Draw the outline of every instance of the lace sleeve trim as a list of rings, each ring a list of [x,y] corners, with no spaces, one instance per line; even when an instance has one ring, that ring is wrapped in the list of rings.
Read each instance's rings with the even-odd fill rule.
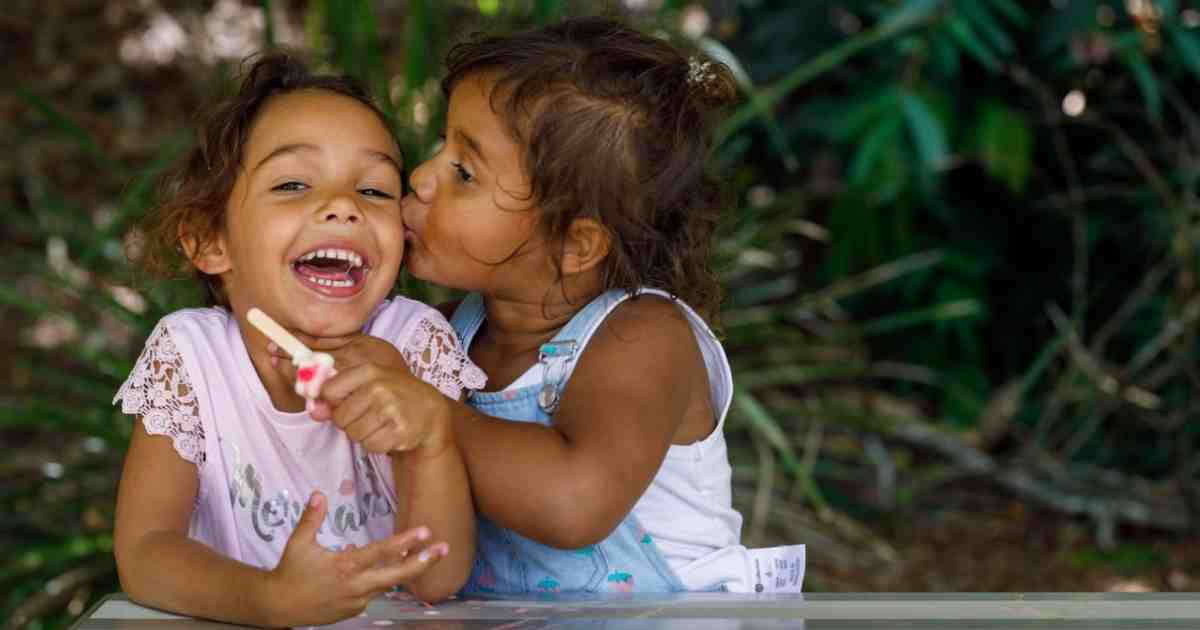
[[[183,459],[202,467],[206,459],[203,427],[199,414],[198,400],[188,378],[183,361],[166,327],[160,325],[149,338],[132,372],[113,399],[114,405],[120,399],[122,413],[140,417],[147,434],[171,437],[174,448]]]
[[[452,328],[443,318],[427,316],[418,322],[414,331],[405,344],[402,354],[415,376],[431,384],[449,398],[459,399],[464,389],[475,390],[483,388],[486,383],[486,374],[472,362],[462,349]]]

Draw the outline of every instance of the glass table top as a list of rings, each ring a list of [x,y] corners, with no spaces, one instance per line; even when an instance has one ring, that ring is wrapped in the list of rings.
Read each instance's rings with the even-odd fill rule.
[[[566,628],[649,630],[675,630],[803,628],[807,630],[878,628],[963,630],[1056,628],[1135,629],[1186,628],[1200,630],[1200,593],[1140,594],[1076,593],[983,594],[889,593],[777,595],[741,595],[718,593],[686,593],[670,595],[558,595],[509,597],[465,598],[430,606],[399,594],[374,600],[363,615],[329,626],[341,630],[399,630],[407,628],[476,629],[518,629]],[[171,615],[138,606],[120,594],[106,598],[73,626],[73,630],[196,630],[235,627],[226,624]]]

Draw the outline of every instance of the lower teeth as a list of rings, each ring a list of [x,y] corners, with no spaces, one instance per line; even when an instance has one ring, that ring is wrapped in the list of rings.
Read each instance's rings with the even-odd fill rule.
[[[354,286],[355,282],[352,280],[331,280],[322,278],[318,278],[310,276],[306,276],[306,279],[315,284],[326,287],[337,288],[342,288]]]

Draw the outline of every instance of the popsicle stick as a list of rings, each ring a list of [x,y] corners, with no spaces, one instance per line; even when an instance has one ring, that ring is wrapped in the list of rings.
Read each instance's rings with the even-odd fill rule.
[[[270,339],[282,348],[295,360],[303,360],[312,354],[311,350],[295,337],[258,308],[251,308],[247,313],[247,320]]]

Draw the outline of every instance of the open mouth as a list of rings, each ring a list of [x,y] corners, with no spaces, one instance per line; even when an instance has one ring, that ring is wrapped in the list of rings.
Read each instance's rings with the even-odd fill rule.
[[[293,272],[304,285],[320,294],[335,297],[348,297],[360,292],[371,269],[367,261],[360,253],[344,248],[321,248],[309,252],[297,258],[292,264]]]

